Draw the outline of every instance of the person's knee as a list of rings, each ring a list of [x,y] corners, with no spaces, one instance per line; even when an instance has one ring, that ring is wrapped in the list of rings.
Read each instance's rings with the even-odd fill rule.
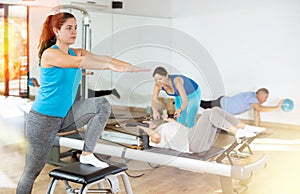
[[[108,114],[112,113],[111,112],[111,110],[112,108],[110,103],[106,98],[100,97],[96,98],[95,99],[95,103],[98,111],[97,112],[101,111],[102,112],[106,112]]]
[[[202,114],[201,112],[201,117],[205,117],[209,116],[212,112],[212,109],[209,109],[205,110]]]
[[[222,113],[222,109],[218,107],[213,107],[213,108],[205,110],[201,115],[201,117],[206,117],[210,119],[214,117],[214,115],[219,115],[220,113],[221,111]]]

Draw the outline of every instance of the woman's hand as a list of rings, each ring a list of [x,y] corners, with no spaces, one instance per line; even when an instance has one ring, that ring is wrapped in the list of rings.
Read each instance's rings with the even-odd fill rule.
[[[143,68],[135,66],[124,66],[120,65],[110,64],[109,66],[110,70],[117,72],[141,72],[150,71],[150,69]]]
[[[134,66],[131,67],[131,72],[143,72],[150,71],[150,69],[140,67]]]
[[[180,116],[180,114],[182,110],[181,106],[180,108],[176,110],[174,114],[174,118],[179,118]]]

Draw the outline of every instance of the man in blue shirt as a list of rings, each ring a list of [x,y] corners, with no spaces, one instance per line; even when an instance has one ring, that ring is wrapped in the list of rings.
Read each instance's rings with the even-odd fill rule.
[[[226,96],[222,96],[215,100],[209,101],[203,101],[202,99],[200,106],[201,107],[205,109],[210,108],[217,106],[221,108],[227,112],[233,115],[236,115],[241,114],[251,109],[252,107],[254,110],[254,117],[255,125],[258,126],[260,125],[260,112],[269,112],[277,110],[280,110],[280,108],[284,100],[280,101],[277,106],[262,106],[262,105],[267,99],[269,95],[269,91],[265,88],[261,88],[254,92],[244,92],[230,97]]]

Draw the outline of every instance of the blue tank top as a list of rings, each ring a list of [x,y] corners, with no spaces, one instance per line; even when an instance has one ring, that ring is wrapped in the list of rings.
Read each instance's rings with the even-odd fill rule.
[[[167,93],[167,92],[164,88],[163,86],[162,89],[163,90],[170,96],[180,96],[179,92],[176,88],[174,84],[174,79],[177,77],[181,77],[183,79],[184,83],[184,85],[183,86],[187,95],[191,94],[196,90],[198,89],[198,84],[196,82],[189,78],[183,75],[170,75],[171,83],[172,81],[172,86],[174,89],[174,94],[171,94]]]
[[[46,68],[40,67],[40,88],[33,104],[31,108],[35,111],[45,115],[59,117],[65,117],[70,109],[75,99],[80,81],[81,81],[82,74],[81,69],[77,68],[64,68],[56,67]],[[69,48],[69,55],[76,56],[75,52]],[[55,44],[51,47],[58,50],[58,48]]]

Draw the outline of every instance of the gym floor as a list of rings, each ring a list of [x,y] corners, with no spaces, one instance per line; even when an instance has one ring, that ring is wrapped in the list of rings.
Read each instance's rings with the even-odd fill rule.
[[[300,126],[277,124],[263,123],[263,126],[267,127],[267,132],[259,137],[253,142],[251,147],[255,154],[268,153],[268,158],[267,167],[261,171],[253,175],[252,180],[248,186],[248,190],[243,193],[250,194],[257,194],[261,193],[270,194],[280,194],[284,193],[293,194],[298,194],[300,190],[299,180],[300,170]],[[208,194],[221,193],[219,177],[212,174],[205,174],[197,172],[193,172],[166,166],[161,166],[157,168],[153,168],[154,164],[150,165],[147,163],[135,161],[131,161],[127,164],[129,168],[128,174],[131,175],[130,180],[133,192],[139,194],[173,194],[178,193],[199,194],[197,193]],[[24,104],[23,100],[2,98],[0,100],[0,165],[0,193],[11,194],[15,193],[15,188],[24,166],[25,149],[23,123],[24,125],[24,118],[19,106]],[[47,189],[50,179],[48,175],[49,171],[57,167],[47,164],[36,181],[34,187],[33,194],[45,193]],[[232,136],[221,134],[217,141],[219,145],[224,145],[234,140]],[[64,193],[63,183],[59,183],[57,187],[57,193]],[[121,193],[125,193],[121,183]]]

